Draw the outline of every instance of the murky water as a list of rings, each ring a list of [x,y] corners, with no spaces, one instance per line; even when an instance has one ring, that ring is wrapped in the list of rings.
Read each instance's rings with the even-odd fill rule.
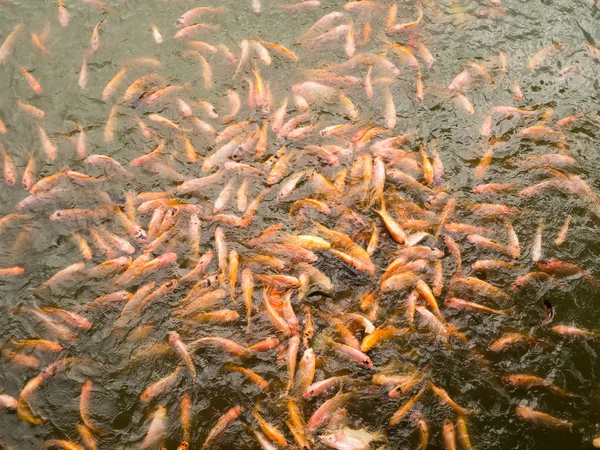
[[[320,252],[314,265],[331,279],[334,289],[291,301],[302,325],[308,305],[316,325],[312,345],[318,358],[315,380],[345,374],[356,380],[342,389],[357,393],[347,407],[346,426],[384,432],[392,449],[418,448],[414,413],[394,427],[388,424],[393,413],[418,391],[400,399],[390,399],[385,388],[371,385],[372,373],[412,366],[446,391],[459,404],[476,412],[467,419],[471,441],[475,449],[587,449],[600,429],[599,339],[561,336],[551,326],[564,324],[599,332],[598,289],[581,277],[535,282],[514,293],[509,288],[518,276],[536,270],[531,248],[542,219],[542,256],[571,262],[600,278],[597,199],[560,189],[545,189],[528,198],[517,193],[529,185],[565,177],[545,167],[528,167],[520,159],[559,152],[575,158],[576,167],[560,171],[579,175],[596,195],[600,194],[599,65],[585,45],[600,45],[600,9],[590,1],[503,1],[490,17],[486,1],[423,2],[423,22],[391,37],[411,48],[424,43],[435,59],[430,69],[418,54],[425,94],[422,102],[416,98],[416,70],[389,50],[384,29],[392,2],[381,0],[371,9],[344,9],[342,1],[322,0],[321,6],[291,13],[281,8],[289,2],[263,0],[261,14],[256,14],[247,0],[233,2],[172,0],[87,2],[80,0],[64,1],[70,15],[69,27],[58,26],[58,1],[0,1],[0,42],[20,23],[24,23],[11,55],[0,68],[0,117],[8,131],[0,137],[21,175],[33,153],[40,179],[66,168],[100,178],[104,172],[83,162],[75,149],[81,123],[88,138],[87,153],[111,156],[134,174],[91,185],[66,183],[66,193],[24,213],[33,218],[1,233],[0,267],[24,267],[24,275],[0,280],[0,326],[3,355],[0,359],[0,392],[18,398],[24,386],[52,362],[76,358],[36,391],[30,406],[43,421],[37,426],[20,419],[14,410],[0,408],[0,441],[6,448],[31,449],[52,438],[80,443],[80,395],[83,383],[92,380],[90,420],[101,432],[94,433],[99,449],[139,448],[157,408],[164,406],[167,412],[166,448],[175,450],[184,438],[180,420],[181,400],[186,393],[192,399],[191,449],[201,448],[210,429],[228,409],[241,404],[243,412],[214,446],[218,448],[260,448],[248,426],[258,427],[251,412],[258,402],[263,416],[285,433],[289,446],[296,445],[286,425],[287,336],[275,329],[264,311],[262,287],[256,282],[250,334],[246,333],[246,310],[239,283],[247,259],[260,252],[246,243],[279,221],[289,234],[317,234],[311,219],[348,235],[366,248],[375,221],[380,233],[379,245],[372,255],[376,276],[351,268],[329,252]],[[384,194],[392,211],[402,197],[439,214],[443,206],[429,205],[430,195],[390,180],[389,169],[402,170],[423,182],[419,145],[437,149],[444,166],[444,181],[435,187],[458,200],[450,221],[486,227],[492,240],[507,243],[504,220],[482,218],[473,208],[474,203],[506,204],[522,250],[515,268],[485,273],[470,268],[477,259],[511,259],[471,243],[464,233],[452,234],[461,249],[464,276],[476,276],[512,294],[510,301],[481,301],[488,307],[512,309],[504,316],[443,307],[457,265],[442,240],[428,236],[422,244],[443,249],[444,290],[437,298],[446,320],[468,337],[468,344],[454,337],[446,345],[417,320],[419,331],[380,344],[368,352],[375,368],[365,369],[332,351],[328,338],[341,339],[327,317],[345,312],[361,313],[361,297],[376,292],[380,311],[371,318],[375,326],[406,327],[405,300],[411,290],[378,293],[379,279],[399,248],[374,210],[355,193],[364,172],[352,175],[338,197],[319,191],[313,178],[306,177],[283,203],[276,198],[285,179],[270,188],[263,175],[242,175],[231,172],[196,195],[171,194],[180,201],[203,206],[200,252],[216,251],[214,233],[220,225],[230,248],[242,257],[235,302],[228,297],[215,308],[236,310],[241,318],[225,324],[183,320],[173,312],[192,286],[180,286],[150,304],[123,328],[114,330],[124,302],[87,307],[97,297],[117,291],[113,276],[94,280],[80,272],[53,290],[38,287],[59,270],[84,259],[70,236],[77,231],[86,236],[90,223],[50,221],[48,216],[58,209],[103,207],[108,201],[102,192],[121,205],[127,194],[174,190],[181,183],[164,170],[128,166],[131,160],[154,150],[164,137],[163,164],[188,179],[202,177],[202,159],[218,148],[212,135],[200,131],[180,116],[175,95],[153,106],[130,107],[126,102],[116,108],[114,141],[105,141],[107,118],[130,84],[151,71],[167,78],[170,85],[191,84],[178,95],[192,106],[201,99],[214,105],[222,118],[230,111],[226,91],[238,92],[243,105],[234,122],[250,120],[260,126],[288,96],[288,119],[300,114],[292,98],[291,85],[312,79],[308,69],[337,70],[347,60],[343,38],[311,49],[296,43],[319,18],[336,10],[345,16],[329,28],[352,20],[358,54],[386,55],[400,69],[400,76],[373,64],[374,96],[369,99],[362,84],[370,65],[358,62],[337,73],[360,79],[343,91],[360,112],[356,121],[341,112],[339,100],[311,104],[309,123],[317,126],[305,139],[280,139],[270,130],[264,156],[246,155],[239,161],[258,168],[283,145],[298,149],[285,177],[306,169],[334,180],[343,168],[351,168],[362,152],[339,154],[339,166],[303,148],[309,145],[336,145],[352,149],[347,140],[322,137],[317,131],[334,124],[355,124],[349,136],[370,125],[383,126],[388,88],[398,116],[393,132],[375,139],[416,132],[404,147],[416,157],[389,164]],[[194,381],[182,365],[174,384],[152,401],[140,402],[140,394],[151,384],[175,371],[181,362],[173,351],[157,356],[147,349],[168,345],[168,332],[176,329],[187,344],[201,337],[225,337],[247,346],[269,337],[279,337],[280,347],[241,359],[208,346],[192,353],[198,375]],[[23,367],[13,355],[16,340],[57,338],[42,321],[17,307],[55,307],[79,313],[93,324],[89,329],[77,330],[74,342],[63,341],[60,353],[23,349],[17,352],[40,359],[36,367]],[[185,57],[186,40],[173,39],[176,17],[196,6],[226,7],[226,12],[202,17],[200,21],[221,26],[193,37],[218,47],[217,54],[204,53],[212,69],[214,85],[207,90],[200,62]],[[247,178],[249,202],[265,192],[250,226],[238,227],[211,220],[212,205],[232,177],[237,188]],[[185,275],[195,263],[184,231],[174,234],[154,255],[177,252],[177,262],[124,288],[132,294],[146,282],[161,283]],[[300,61],[291,61],[273,52],[269,67],[254,58],[234,77],[237,64],[229,61],[218,44],[225,44],[239,58],[241,41],[257,37],[293,49]],[[455,420],[456,414],[429,390],[414,406],[430,426],[430,449],[443,448],[442,427],[445,419]],[[248,80],[254,63],[271,90],[272,102],[269,114],[248,107]],[[561,398],[542,389],[506,387],[500,377],[518,373],[535,374],[575,395]],[[522,404],[574,423],[571,429],[544,429],[521,419],[514,410]],[[456,75],[469,67],[471,81],[463,92],[475,109],[468,115],[445,90]],[[505,333],[530,334],[545,344],[518,346],[503,352],[490,352],[488,346]],[[13,187],[0,182],[0,217],[15,212],[15,205],[29,195],[19,184]],[[535,111],[531,117],[495,115],[490,137],[481,136],[482,124],[494,106],[511,106]],[[186,155],[181,132],[150,121],[154,112],[183,125],[200,158],[193,164]],[[326,203],[334,213],[289,214],[294,201],[310,197]],[[93,28],[101,21],[99,50],[87,58],[88,82],[84,90],[78,85],[83,55],[88,51]],[[561,131],[560,139],[525,140],[519,132],[537,124]],[[265,392],[241,374],[226,369],[229,362],[251,369],[269,381],[271,389]],[[475,194],[472,188],[481,183],[516,184],[511,193]],[[415,2],[397,2],[397,23],[411,22],[418,16]],[[293,397],[307,419],[335,388],[312,400]],[[109,101],[101,100],[104,87],[125,66],[126,75]],[[41,148],[40,123],[59,153],[53,162]],[[43,95],[36,95],[20,73],[19,63],[43,85]],[[45,111],[44,121],[34,119],[17,106],[17,99]],[[533,54],[553,44],[559,45],[532,70],[527,67]],[[122,237],[128,236],[111,212],[101,225]],[[220,132],[227,127],[195,106],[194,114]],[[565,244],[555,245],[555,238],[569,213],[572,217]],[[490,145],[494,156],[482,178],[476,169]],[[133,58],[156,58],[163,67],[150,68],[130,63]],[[551,325],[541,326],[546,316],[543,298],[553,305],[556,315]],[[32,46],[31,33],[43,35],[47,56]],[[277,273],[299,276],[302,270],[283,256],[287,265]],[[92,245],[94,255],[87,268],[111,259]],[[493,86],[468,63],[475,62],[493,76]],[[584,113],[569,126],[558,127],[555,120]],[[153,134],[145,138],[134,118],[142,118]],[[137,221],[147,230],[151,213],[138,212]],[[242,216],[233,198],[224,213]],[[155,25],[165,41],[159,45],[153,38],[151,26]],[[371,24],[372,36],[363,44],[365,23]],[[524,98],[515,101],[513,84],[519,84]],[[507,54],[508,70],[502,73],[500,53]],[[144,246],[130,239],[136,248],[134,258],[142,254]],[[206,274],[217,271],[216,256]],[[315,433],[312,446],[324,449]]]

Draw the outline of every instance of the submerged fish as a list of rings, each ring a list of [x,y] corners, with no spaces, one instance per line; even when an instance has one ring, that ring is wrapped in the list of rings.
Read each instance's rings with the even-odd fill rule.
[[[386,440],[384,433],[371,433],[363,429],[356,430],[348,427],[345,427],[335,432],[330,434],[320,436],[320,440],[326,445],[332,448],[340,450],[361,450],[370,448],[371,442]]]

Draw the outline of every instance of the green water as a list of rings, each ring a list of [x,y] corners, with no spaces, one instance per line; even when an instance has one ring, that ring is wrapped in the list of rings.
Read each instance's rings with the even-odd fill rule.
[[[600,195],[600,115],[600,62],[591,58],[584,44],[600,45],[600,9],[590,1],[503,1],[504,15],[492,19],[478,18],[474,12],[491,7],[485,1],[426,2],[417,40],[428,46],[436,61],[431,69],[423,67],[424,103],[415,100],[415,71],[390,55],[402,73],[391,87],[398,118],[395,135],[415,131],[421,142],[436,142],[444,165],[446,190],[460,201],[455,220],[486,225],[468,212],[468,202],[507,204],[513,211],[513,222],[521,243],[520,270],[490,275],[487,280],[507,290],[518,274],[534,270],[530,249],[539,221],[544,217],[543,256],[572,262],[600,278],[599,224],[580,199],[550,190],[525,200],[515,194],[475,195],[472,188],[479,183],[517,183],[523,187],[548,179],[547,171],[521,168],[515,159],[557,152],[554,145],[522,140],[517,133],[536,120],[514,118],[496,120],[491,136],[506,140],[495,147],[493,161],[483,181],[475,180],[474,171],[484,152],[480,126],[492,106],[507,105],[539,110],[553,108],[553,120],[585,112],[586,116],[565,129],[567,152],[578,161],[577,173]],[[202,33],[196,38],[215,45],[224,43],[239,56],[239,41],[257,36],[293,49],[301,59],[294,63],[274,55],[271,67],[259,66],[278,106],[307,68],[324,68],[348,60],[340,43],[313,50],[296,45],[297,38],[326,13],[342,10],[343,2],[324,0],[321,8],[290,14],[279,9],[280,1],[264,0],[262,14],[252,12],[249,1],[200,3],[183,0],[107,1],[104,12],[81,0],[66,1],[72,19],[68,28],[58,26],[56,0],[0,1],[0,42],[22,21],[24,25],[11,57],[0,69],[0,116],[9,131],[0,138],[21,173],[33,151],[41,178],[67,168],[89,174],[68,138],[78,134],[73,121],[81,122],[88,135],[88,153],[109,155],[126,167],[131,159],[154,150],[156,142],[141,135],[133,118],[158,112],[180,123],[174,101],[153,108],[120,106],[114,143],[103,141],[104,126],[115,100],[101,101],[102,89],[128,59],[145,57],[159,59],[163,68],[154,70],[176,84],[193,83],[183,99],[208,101],[227,114],[226,89],[237,90],[244,105],[237,120],[261,117],[246,106],[247,86],[220,52],[207,58],[213,67],[215,86],[204,90],[199,65],[180,58],[186,43],[172,39],[175,19],[194,6],[226,6],[228,12],[205,19],[223,26],[221,30]],[[486,357],[483,367],[466,345],[445,346],[424,332],[369,351],[376,371],[395,361],[410,362],[424,370],[460,404],[478,411],[468,422],[474,449],[554,450],[591,448],[592,437],[600,431],[599,340],[569,339],[538,326],[546,316],[540,298],[547,298],[557,310],[553,324],[568,324],[599,332],[598,293],[580,280],[569,280],[558,286],[541,283],[513,295],[514,313],[502,317],[443,308],[445,318],[468,336],[470,345]],[[94,325],[58,355],[39,353],[42,368],[60,358],[75,357],[85,360],[40,389],[34,408],[48,420],[38,427],[19,420],[15,411],[0,410],[0,441],[9,448],[34,449],[50,438],[78,441],[79,395],[84,380],[93,380],[92,418],[107,433],[97,436],[99,449],[137,448],[147,431],[153,411],[161,404],[168,409],[167,449],[176,449],[182,438],[178,408],[183,393],[189,393],[193,404],[192,449],[200,448],[210,428],[226,410],[240,403],[244,408],[240,422],[255,425],[250,410],[259,398],[264,417],[285,431],[290,446],[294,441],[283,423],[288,411],[282,397],[288,370],[274,350],[242,362],[272,383],[273,388],[265,394],[239,374],[221,371],[221,366],[232,359],[223,352],[205,349],[193,355],[199,378],[180,377],[174,387],[147,406],[138,397],[148,385],[172,372],[178,365],[177,357],[155,358],[125,370],[120,369],[132,355],[154,343],[166,343],[168,331],[178,330],[186,342],[205,336],[224,336],[246,345],[277,334],[261,309],[256,312],[251,336],[245,335],[243,300],[225,306],[239,311],[241,320],[223,325],[199,324],[186,328],[169,314],[171,307],[187,293],[177,289],[146,310],[139,323],[152,323],[151,332],[138,343],[109,332],[121,309],[112,305],[83,313]],[[105,281],[78,280],[49,296],[32,291],[54,273],[82,259],[68,235],[74,230],[47,219],[56,208],[95,208],[103,205],[91,189],[72,185],[68,196],[32,214],[32,231],[17,252],[12,246],[21,229],[0,236],[1,267],[24,266],[25,276],[0,281],[0,339],[7,349],[13,340],[49,337],[43,326],[29,315],[9,312],[16,305],[54,306],[81,312],[81,306],[115,289]],[[417,448],[417,433],[411,419],[391,428],[387,421],[405,400],[388,400],[386,392],[366,389],[372,374],[343,360],[326,348],[318,348],[317,379],[345,373],[365,382],[348,408],[348,426],[386,432],[392,449]],[[313,309],[317,337],[331,328],[316,312],[359,311],[359,297],[377,286],[377,278],[353,271],[325,253],[315,265],[334,281],[333,299],[317,296],[302,301]],[[496,77],[493,88],[478,80],[465,93],[476,109],[472,116],[458,110],[443,91],[470,60],[493,68],[501,50],[508,55],[508,75]],[[244,256],[253,253],[242,243],[278,221],[295,230],[287,215],[291,202],[277,205],[274,192],[265,197],[250,228],[223,227],[230,246]],[[117,179],[98,187],[119,198],[127,192],[166,191],[178,183],[134,168],[135,179]],[[505,388],[499,377],[513,373],[531,373],[551,380],[575,396],[563,399],[539,390]],[[417,406],[431,427],[429,449],[443,448],[441,430],[444,419],[456,417],[429,392]],[[22,368],[7,358],[0,358],[0,392],[17,398],[24,385],[40,371]],[[202,176],[200,165],[186,162],[178,132],[156,125],[157,133],[164,136],[172,168],[191,178]],[[577,424],[571,431],[539,429],[517,417],[513,409],[522,403]],[[380,89],[370,101],[359,84],[347,92],[360,111],[359,124],[382,124],[383,97]],[[346,12],[359,29],[369,20],[374,38],[358,52],[381,52],[381,34],[391,2],[381,0],[382,12],[368,15]],[[515,349],[496,354],[486,350],[489,344],[506,332],[530,333],[550,345]],[[16,107],[16,98],[46,111],[43,127],[58,149],[57,161],[49,161],[40,146],[37,122]],[[219,442],[220,448],[259,449],[253,435],[237,420]],[[89,81],[84,91],[78,85],[79,71],[95,25],[102,20],[99,51],[88,58]],[[28,195],[25,190],[0,183],[0,216],[14,212],[14,205]],[[380,274],[393,257],[396,245],[381,226],[381,244],[372,259]],[[332,104],[310,112],[320,128],[349,121]],[[331,179],[339,170],[310,155],[301,155],[289,173],[311,167]],[[381,312],[374,325],[381,326],[398,309],[407,292],[380,296]],[[473,261],[499,256],[460,240],[463,262],[468,275]],[[566,48],[552,54],[535,70],[526,69],[530,56],[554,42]],[[41,33],[47,25],[50,29],[47,47],[54,56],[40,55],[31,45],[31,32]],[[14,63],[22,64],[44,87],[44,95],[34,95]],[[213,250],[215,222],[207,221],[202,226],[201,251]],[[213,151],[211,140],[197,132],[189,135],[201,157]],[[417,13],[413,2],[398,2],[398,23],[414,20]],[[574,216],[566,242],[558,248],[553,242],[568,213]],[[210,205],[225,184],[222,180],[194,201]],[[117,95],[149,70],[130,68]],[[306,418],[330,395],[299,403]],[[183,257],[180,268],[154,276],[157,285],[186,271]],[[258,178],[249,184],[252,199],[266,188]],[[525,98],[515,103],[510,89],[518,81]],[[311,195],[307,182],[293,194],[292,201]],[[165,43],[157,46],[152,37],[152,23],[161,31]],[[358,211],[367,225],[378,216],[365,209]],[[317,132],[304,141],[305,145],[323,143]],[[283,145],[271,133],[269,153]],[[569,65],[580,68],[561,77],[558,73]],[[496,224],[495,239],[502,241],[503,226]],[[365,66],[351,72],[363,79]],[[219,132],[224,125],[206,118]],[[151,217],[139,214],[144,228]],[[257,292],[254,304],[261,305],[262,293]],[[388,181],[386,189],[403,192]],[[451,257],[443,259],[450,274]],[[300,302],[293,304],[301,318]],[[423,199],[405,194],[422,205]],[[104,261],[99,253],[92,263]],[[243,76],[252,76],[248,65]]]

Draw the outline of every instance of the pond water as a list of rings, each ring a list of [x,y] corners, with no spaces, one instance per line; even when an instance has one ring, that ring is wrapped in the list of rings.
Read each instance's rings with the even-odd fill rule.
[[[254,0],[193,2],[186,0],[0,0],[0,139],[4,177],[0,190],[0,445],[6,449],[63,448],[178,448],[185,440],[191,448],[255,449],[284,447],[255,414],[284,434],[288,448],[450,448],[448,429],[455,426],[459,448],[466,449],[464,423],[474,449],[587,449],[600,432],[599,370],[600,208],[600,8],[593,0],[320,1]],[[310,383],[342,376],[314,399],[302,395]],[[498,339],[514,334],[502,349]],[[360,445],[349,438],[358,429]]]

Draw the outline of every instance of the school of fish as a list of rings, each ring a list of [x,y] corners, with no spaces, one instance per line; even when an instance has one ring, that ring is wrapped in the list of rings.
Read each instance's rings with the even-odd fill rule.
[[[43,448],[88,449],[332,448],[342,450],[410,448],[477,449],[480,437],[471,430],[487,404],[459,385],[448,386],[437,374],[435,351],[455,354],[454,363],[506,393],[525,393],[509,413],[526,427],[568,434],[585,427],[584,444],[600,448],[599,423],[540,406],[542,398],[573,399],[586,394],[554,373],[509,371],[495,363],[535,348],[538,353],[600,339],[600,331],[579,326],[543,296],[572,286],[598,292],[600,283],[590,271],[554,253],[573,237],[573,223],[600,223],[600,199],[570,149],[570,131],[582,123],[600,127],[597,111],[580,110],[559,118],[550,105],[523,108],[525,87],[511,75],[514,67],[531,72],[549,67],[570,48],[554,41],[517,61],[500,48],[459,66],[444,87],[428,81],[438,55],[428,23],[464,28],[468,22],[496,23],[508,12],[500,0],[485,0],[477,10],[465,11],[458,2],[364,0],[347,2],[246,0],[214,7],[189,1],[172,1],[172,28],[143,23],[156,46],[172,44],[180,63],[198,76],[191,80],[171,79],[161,58],[135,54],[114,63],[116,68],[100,90],[89,87],[101,52],[117,45],[104,30],[120,20],[118,7],[96,0],[81,0],[99,19],[89,30],[89,47],[79,58],[76,89],[108,107],[102,128],[62,117],[61,129],[47,125],[51,113],[35,105],[52,92],[26,55],[54,59],[67,49],[51,38],[57,28],[74,27],[79,18],[71,9],[76,0],[58,0],[43,31],[18,22],[0,40],[0,69],[29,93],[0,108],[4,119],[10,109],[37,131],[28,150],[15,145],[16,122],[0,121],[0,149],[5,187],[20,200],[2,206],[0,283],[40,278],[27,254],[41,228],[54,234],[46,249],[51,276],[26,285],[6,314],[31,332],[1,338],[1,364],[22,374],[19,389],[0,385],[0,425],[12,414],[23,429],[23,442],[0,441],[3,449],[25,449],[26,438],[45,426]],[[478,146],[473,165],[462,164],[463,179],[474,180],[468,197],[449,183],[443,163],[452,156],[444,144],[404,125],[396,100],[401,90],[418,109],[441,103],[460,116],[478,118]],[[257,17],[269,11],[295,15],[317,14],[318,20],[302,27],[291,45],[264,39],[259,26],[245,39],[227,45],[223,14]],[[553,229],[540,207],[537,228],[524,238],[517,231],[523,212],[540,196],[552,194],[575,204]],[[534,183],[507,182],[493,168],[508,163],[537,177]],[[118,151],[98,155],[94,149],[116,147],[124,134],[135,135],[134,159],[123,159]],[[493,100],[501,89],[512,97],[485,110],[471,98],[482,91]],[[496,159],[505,144],[517,141],[536,151]],[[583,40],[578,56],[600,64],[600,49]],[[514,329],[512,315],[529,313],[530,328]],[[576,63],[555,71],[556,80],[582,72]],[[370,423],[354,416],[357,405],[374,413]],[[494,321],[500,334],[479,336],[487,321]],[[59,248],[63,259],[49,256]]]

